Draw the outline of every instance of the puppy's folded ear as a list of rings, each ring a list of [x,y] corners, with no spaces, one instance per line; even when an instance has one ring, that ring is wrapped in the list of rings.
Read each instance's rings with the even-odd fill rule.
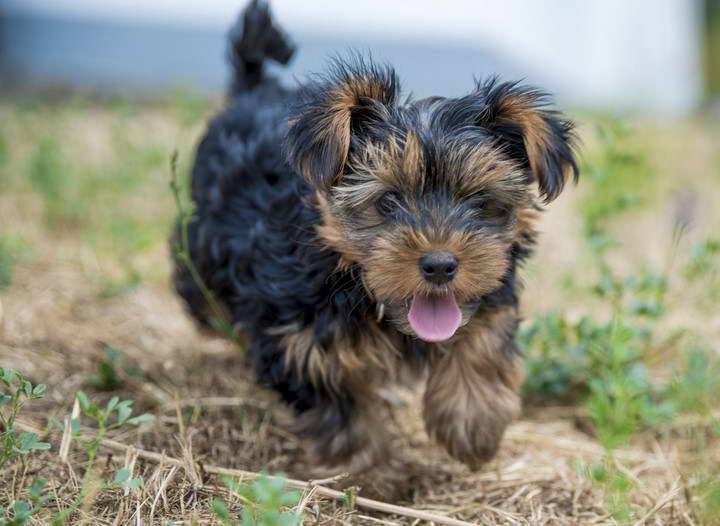
[[[509,153],[528,166],[539,187],[541,196],[548,202],[554,200],[561,192],[569,175],[577,179],[578,169],[574,154],[576,138],[572,121],[565,119],[562,114],[550,107],[550,98],[545,92],[510,82],[499,83],[496,78],[478,84],[477,91],[484,103],[477,120],[476,125],[486,129],[499,140],[499,144],[507,149]]]
[[[380,124],[387,120],[388,113],[399,98],[399,85],[394,71],[388,67],[378,66],[356,57],[352,62],[336,61],[327,76],[302,88],[299,94],[299,103],[292,109],[285,144],[285,151],[289,164],[311,184],[319,190],[327,191],[338,181],[345,168],[350,150],[368,140],[382,139],[383,128]]]

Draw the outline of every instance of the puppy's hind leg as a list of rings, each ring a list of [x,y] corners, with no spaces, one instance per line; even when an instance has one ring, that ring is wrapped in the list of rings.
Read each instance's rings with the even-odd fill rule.
[[[350,393],[336,394],[317,401],[316,406],[297,415],[294,427],[294,431],[305,440],[306,453],[305,462],[308,473],[314,478],[331,476],[343,473],[357,475],[376,467],[388,459],[387,442],[383,439],[384,433],[377,417],[366,407],[360,406],[358,400]],[[377,406],[378,410],[382,411],[383,407]]]
[[[385,411],[381,401],[370,388],[371,382],[360,383],[354,380],[332,352],[314,345],[309,331],[303,331],[281,339],[265,338],[253,342],[252,353],[256,369],[261,381],[278,392],[294,411],[295,417],[292,430],[303,441],[306,451],[304,475],[319,478],[344,473],[359,474],[387,460],[388,447],[382,422]]]

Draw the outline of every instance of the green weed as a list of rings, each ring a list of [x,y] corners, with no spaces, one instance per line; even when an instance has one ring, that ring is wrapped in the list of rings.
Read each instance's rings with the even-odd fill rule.
[[[0,414],[0,421],[2,448],[0,456],[0,470],[11,459],[25,455],[32,451],[49,449],[50,444],[38,441],[38,434],[31,432],[18,433],[16,426],[16,419],[23,406],[29,401],[40,399],[47,388],[44,384],[34,385],[14,370],[0,368]]]
[[[23,526],[31,521],[32,517],[38,514],[41,510],[43,506],[51,497],[49,493],[45,492],[48,482],[43,479],[35,479],[32,483],[28,491],[30,502],[17,500],[6,508],[0,506],[0,526]]]
[[[44,384],[33,385],[19,373],[10,369],[0,368],[0,422],[0,471],[8,461],[19,458],[23,461],[24,456],[34,451],[46,450],[50,448],[49,443],[39,441],[37,433],[31,432],[18,432],[16,425],[16,419],[26,402],[42,398],[46,388]],[[20,526],[26,524],[32,517],[38,513],[43,504],[50,496],[43,494],[47,482],[42,479],[35,479],[29,490],[30,502],[17,500],[6,508],[0,506],[0,526]]]
[[[647,190],[653,174],[644,152],[638,143],[633,140],[633,132],[626,124],[619,120],[611,120],[605,126],[599,125],[596,129],[596,134],[599,144],[596,155],[582,168],[586,183],[592,185],[592,189],[582,201],[580,207],[583,218],[583,232],[591,250],[600,253],[618,244],[605,232],[609,221],[646,203],[638,196],[643,195],[646,200],[649,194]]]
[[[223,481],[232,495],[238,498],[244,503],[240,513],[240,521],[234,518],[226,503],[218,498],[214,500],[212,506],[215,514],[224,526],[298,526],[302,520],[302,515],[283,511],[284,508],[294,507],[299,503],[301,496],[298,491],[286,490],[286,478],[283,474],[271,475],[264,473],[250,484],[242,484],[229,477],[224,477]]]
[[[0,235],[0,292],[10,287],[12,283],[13,275],[17,264],[27,252],[27,245],[17,238]]]
[[[224,309],[213,293],[206,285],[190,255],[188,232],[188,226],[193,217],[194,211],[191,203],[186,203],[183,197],[189,193],[184,192],[178,180],[178,155],[176,150],[171,157],[170,162],[171,175],[170,188],[174,198],[177,211],[179,215],[178,224],[178,234],[173,246],[174,256],[185,266],[207,302],[213,314],[210,320],[214,327],[230,339],[238,343],[238,337]]]
[[[63,163],[61,157],[60,149],[57,140],[51,137],[44,137],[37,146],[35,151],[31,157],[29,163],[29,171],[30,181],[35,189],[41,194],[47,204],[55,206],[62,201],[64,188],[63,175]]]
[[[151,414],[144,414],[133,417],[132,400],[121,400],[117,397],[113,397],[104,407],[90,401],[83,391],[78,391],[76,395],[82,414],[92,422],[96,428],[95,434],[82,441],[83,433],[80,427],[80,419],[72,419],[69,423],[73,438],[81,440],[82,446],[86,453],[85,471],[78,496],[72,504],[53,517],[53,524],[58,525],[65,523],[82,504],[92,491],[101,491],[112,487],[135,488],[144,484],[140,478],[131,478],[131,473],[126,469],[119,470],[110,481],[99,479],[95,471],[96,458],[103,440],[109,431],[130,426],[135,426],[155,419]]]
[[[698,305],[709,312],[714,312],[720,300],[720,239],[711,238],[706,240],[699,244],[693,249],[690,261],[685,269],[685,275],[689,282],[697,285],[701,288],[701,292],[698,298]]]
[[[702,348],[694,348],[687,353],[684,367],[676,373],[674,377],[667,387],[664,396],[675,404],[679,412],[704,416],[710,415],[720,402],[720,363],[716,354]]]
[[[45,208],[46,224],[53,229],[61,225],[76,224],[84,214],[83,202],[75,197],[74,192],[75,178],[71,176],[58,139],[53,136],[46,136],[40,139],[28,162],[28,170],[29,180],[32,186],[42,198]]]
[[[145,374],[140,368],[132,366],[125,366],[125,353],[106,345],[103,350],[105,358],[99,361],[97,367],[97,373],[88,377],[85,384],[97,390],[104,391],[112,391],[123,387],[128,377],[141,377]]]
[[[199,123],[209,110],[209,104],[207,98],[201,96],[197,93],[191,90],[184,88],[173,89],[170,104],[176,118],[184,127],[190,127]]]

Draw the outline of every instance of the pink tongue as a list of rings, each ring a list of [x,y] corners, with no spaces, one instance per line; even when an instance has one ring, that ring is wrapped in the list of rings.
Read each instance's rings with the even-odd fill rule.
[[[452,293],[442,295],[414,295],[408,315],[408,321],[419,338],[429,342],[439,342],[450,339],[460,326],[462,316]]]

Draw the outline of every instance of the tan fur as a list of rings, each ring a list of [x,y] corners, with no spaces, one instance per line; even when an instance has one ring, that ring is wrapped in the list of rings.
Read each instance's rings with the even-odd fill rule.
[[[488,318],[476,318],[466,327],[462,329],[463,333],[451,343],[438,345],[438,353],[429,378],[423,400],[423,413],[428,433],[441,443],[453,457],[475,469],[494,456],[506,428],[520,413],[520,398],[517,392],[523,377],[521,362],[512,349],[506,330],[515,323],[516,315],[514,309],[509,308]]]
[[[358,248],[351,243],[336,217],[331,211],[330,205],[325,197],[318,191],[317,196],[318,208],[322,216],[323,222],[315,228],[321,239],[327,246],[340,254],[340,259],[338,264],[339,270],[346,270],[351,266],[353,262],[358,261],[362,255]]]
[[[338,174],[335,174],[335,179],[339,176],[342,169],[346,164],[350,143],[352,109],[360,105],[360,98],[370,98],[383,101],[384,95],[384,87],[377,79],[360,77],[355,77],[348,79],[334,87],[330,93],[327,110],[314,127],[315,137],[314,142],[327,148],[336,149]],[[309,159],[301,161],[298,168],[305,179],[312,183],[314,178],[310,171]],[[297,125],[298,118],[289,122],[289,127]],[[335,181],[327,181],[330,187]]]
[[[399,343],[394,341],[373,320],[369,318],[367,328],[362,334],[359,342],[350,343],[344,335],[338,335],[333,343],[332,349],[323,349],[316,344],[312,327],[286,335],[283,339],[286,367],[294,367],[299,375],[306,376],[314,385],[324,385],[336,391],[340,386],[350,386],[358,394],[363,391],[372,391],[397,376],[397,370],[400,359]]]
[[[438,293],[438,286],[430,285],[419,275],[418,260],[426,254],[435,250],[443,250],[452,253],[459,260],[458,273],[455,278],[446,288],[461,301],[487,293],[497,288],[508,264],[508,241],[492,237],[478,238],[462,232],[454,231],[444,232],[440,229],[430,233],[404,228],[377,240],[365,262],[367,286],[382,300],[405,301],[417,293]]]
[[[501,199],[513,202],[523,193],[525,188],[523,174],[514,161],[509,160],[496,149],[488,145],[473,148],[463,147],[454,149],[451,154],[446,175],[457,194],[462,197],[467,197],[483,192],[488,192]]]
[[[537,234],[536,229],[536,223],[540,220],[541,210],[535,206],[528,208],[524,208],[518,211],[516,218],[516,222],[513,234],[515,242],[523,246],[527,244],[527,238],[531,239]]]
[[[551,140],[551,132],[542,111],[536,107],[537,101],[530,96],[509,96],[504,99],[498,112],[502,119],[513,121],[521,125],[523,130],[525,148],[527,153],[531,170],[536,180],[541,181],[545,178],[545,157],[544,152],[548,151]],[[572,168],[570,163],[566,162],[563,167],[566,177]]]
[[[425,156],[420,141],[416,134],[409,132],[403,143],[398,137],[390,137],[383,146],[371,144],[349,161],[351,174],[346,176],[335,191],[336,196],[354,206],[359,206],[377,197],[384,191],[398,189],[422,191],[425,183]],[[482,191],[493,192],[499,198],[514,200],[524,189],[524,175],[515,162],[508,159],[497,149],[489,145],[484,145],[472,148],[451,145],[446,164],[442,166],[443,176],[458,196],[467,197]]]

